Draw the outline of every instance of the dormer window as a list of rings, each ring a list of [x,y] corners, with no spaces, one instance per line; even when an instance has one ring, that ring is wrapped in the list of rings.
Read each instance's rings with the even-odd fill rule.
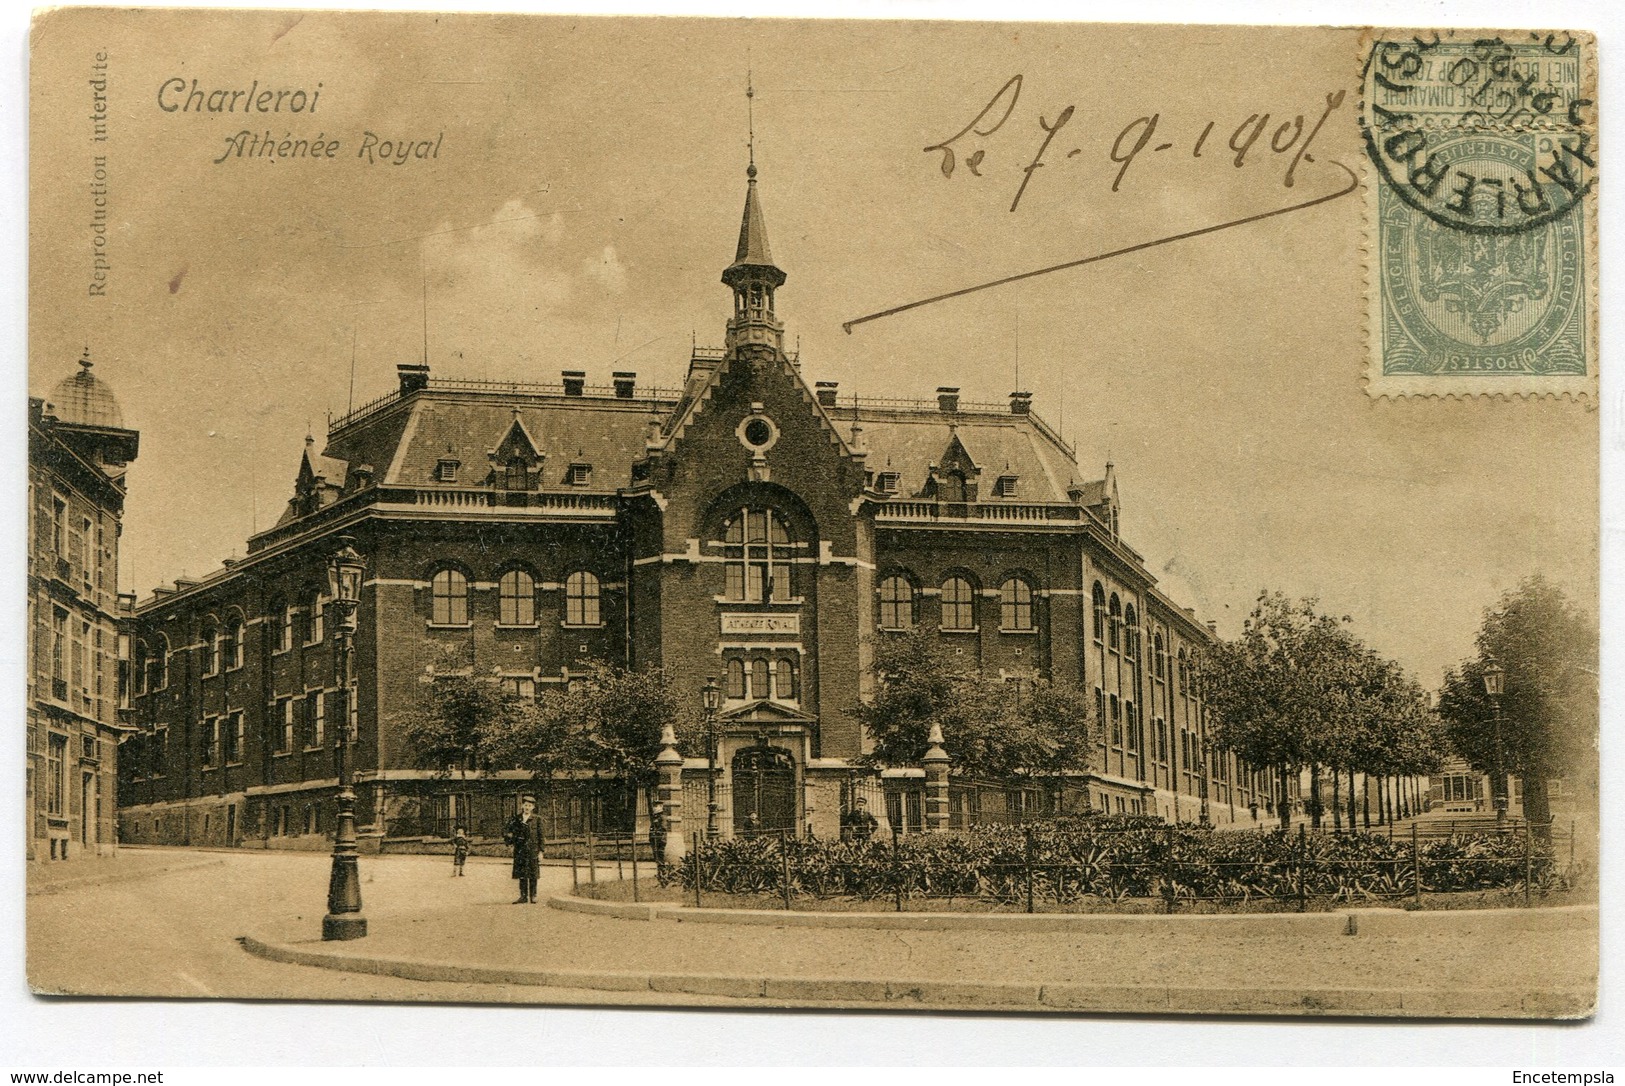
[[[441,458],[437,463],[435,474],[436,481],[443,483],[454,483],[458,481],[458,475],[461,464],[459,460],[452,458]]]
[[[1006,474],[998,477],[995,483],[995,492],[999,497],[1010,498],[1018,496],[1019,486],[1019,476],[1012,474]]]
[[[895,494],[900,490],[900,473],[888,471],[879,473],[877,477],[877,487],[882,493]]]
[[[510,490],[521,490],[528,489],[528,468],[524,460],[517,457],[508,459],[505,472],[505,487]]]
[[[576,486],[587,486],[591,484],[592,464],[578,461],[571,464],[567,470],[565,480],[567,485]]]

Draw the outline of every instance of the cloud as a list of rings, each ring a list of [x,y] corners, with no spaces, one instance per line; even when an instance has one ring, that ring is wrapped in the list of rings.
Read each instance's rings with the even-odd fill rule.
[[[625,292],[627,284],[627,270],[621,262],[613,245],[606,245],[597,257],[588,259],[584,264],[583,270],[586,277],[597,283],[613,295],[619,295]]]

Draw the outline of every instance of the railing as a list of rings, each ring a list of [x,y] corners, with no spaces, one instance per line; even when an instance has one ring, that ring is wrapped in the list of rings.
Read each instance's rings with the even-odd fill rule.
[[[380,491],[380,501],[414,505],[422,508],[465,509],[527,508],[562,514],[585,514],[597,517],[613,517],[619,511],[618,498],[611,494],[556,492],[511,491],[487,488],[387,488]]]
[[[961,502],[911,500],[886,502],[877,512],[877,519],[912,522],[967,521],[1041,523],[1082,521],[1086,514],[1078,505],[1058,503],[980,502],[969,503]]]
[[[1215,859],[1210,854],[1214,831],[1172,826],[1153,827],[1131,823],[1073,838],[1030,825],[970,834],[948,833],[835,842],[781,832],[712,843],[695,834],[684,863],[661,867],[662,884],[678,883],[701,906],[707,893],[735,896],[771,895],[789,910],[797,898],[845,898],[888,902],[896,912],[911,908],[939,909],[957,899],[1028,912],[1106,907],[1120,910],[1173,912],[1205,903],[1222,907],[1307,910],[1365,901],[1421,901],[1424,894],[1494,892],[1531,906],[1535,897],[1572,889],[1577,877],[1570,836],[1568,864],[1561,865],[1562,835],[1541,839],[1530,833],[1424,840],[1418,833],[1395,843],[1367,835],[1359,841],[1321,835],[1258,832],[1234,851],[1253,854]]]

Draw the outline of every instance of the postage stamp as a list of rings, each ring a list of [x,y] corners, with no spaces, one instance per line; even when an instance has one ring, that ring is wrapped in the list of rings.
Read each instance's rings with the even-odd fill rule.
[[[1367,189],[1368,391],[1370,395],[1588,395],[1596,385],[1595,204],[1597,169],[1594,39],[1580,34],[1445,32],[1375,33],[1364,50],[1360,131],[1371,167]]]

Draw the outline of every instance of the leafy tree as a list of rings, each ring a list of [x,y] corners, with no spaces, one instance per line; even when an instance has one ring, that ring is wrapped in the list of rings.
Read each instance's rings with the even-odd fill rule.
[[[1209,646],[1201,658],[1204,689],[1212,716],[1211,735],[1217,745],[1233,751],[1252,764],[1276,768],[1282,797],[1287,794],[1289,775],[1307,765],[1317,765],[1326,751],[1328,737],[1340,722],[1339,672],[1350,638],[1340,620],[1318,613],[1314,600],[1290,601],[1281,593],[1261,593],[1238,638]],[[1283,830],[1290,826],[1290,808],[1283,802],[1279,811]]]
[[[657,782],[654,761],[661,748],[660,737],[668,722],[685,734],[692,731],[683,719],[679,699],[662,670],[633,671],[593,660],[584,679],[572,683],[570,688],[544,697],[540,714],[548,721],[549,735],[561,737],[566,762],[573,767],[592,770],[647,790]]]
[[[1235,752],[1254,765],[1276,767],[1283,796],[1291,775],[1307,765],[1312,773],[1312,810],[1318,828],[1320,767],[1331,766],[1335,792],[1340,793],[1342,771],[1350,773],[1350,820],[1354,811],[1352,773],[1359,768],[1371,772],[1402,764],[1402,754],[1424,763],[1437,752],[1437,731],[1420,687],[1397,665],[1362,644],[1348,629],[1349,619],[1322,614],[1313,598],[1293,602],[1281,593],[1261,593],[1238,638],[1211,646],[1202,656],[1203,675],[1215,744]],[[1280,813],[1283,830],[1290,826],[1290,811],[1283,803]]]
[[[886,637],[877,645],[873,669],[876,680],[874,698],[851,711],[875,742],[869,761],[874,764],[902,765],[919,763],[926,751],[931,724],[941,724],[946,752],[959,772],[987,779],[1006,779],[1019,774],[1054,774],[1066,769],[1086,769],[1100,733],[1091,701],[1070,684],[1042,681],[1020,688],[967,667],[930,634],[917,630]]]
[[[518,766],[507,746],[507,737],[535,728],[539,722],[534,703],[488,679],[458,676],[440,679],[426,686],[419,704],[397,715],[396,722],[418,768],[433,769],[444,775]]]
[[[1598,721],[1598,634],[1594,621],[1577,608],[1558,587],[1536,574],[1503,595],[1496,607],[1488,610],[1476,639],[1477,656],[1447,674],[1438,704],[1454,748],[1476,768],[1494,773],[1497,757],[1495,712],[1482,680],[1490,657],[1505,669],[1504,693],[1500,700],[1501,770],[1523,778],[1525,814],[1533,824],[1546,824],[1550,818],[1547,781],[1554,777],[1578,778],[1589,789],[1595,776]]]

